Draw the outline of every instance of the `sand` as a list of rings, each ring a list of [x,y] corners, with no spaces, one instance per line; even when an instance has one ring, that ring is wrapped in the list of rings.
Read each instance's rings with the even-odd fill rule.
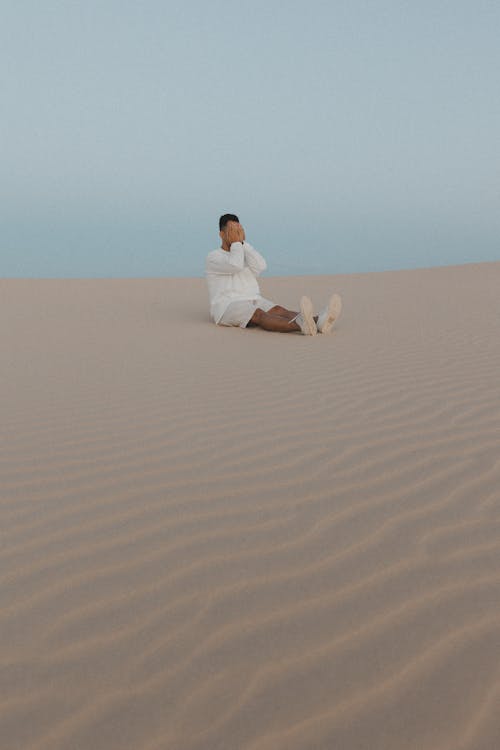
[[[106,280],[5,280],[0,283],[1,367],[0,738],[4,750],[496,750],[500,743],[500,262],[437,269],[323,277],[263,278],[262,293],[292,308],[305,292],[319,308],[332,290],[343,294],[344,312],[333,335],[311,337],[216,327],[209,322],[204,279]]]

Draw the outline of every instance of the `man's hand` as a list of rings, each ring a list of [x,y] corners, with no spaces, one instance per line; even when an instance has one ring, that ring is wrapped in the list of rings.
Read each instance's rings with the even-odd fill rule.
[[[237,222],[231,221],[226,224],[226,240],[229,246],[234,242],[245,242],[245,233],[243,228],[241,224]]]

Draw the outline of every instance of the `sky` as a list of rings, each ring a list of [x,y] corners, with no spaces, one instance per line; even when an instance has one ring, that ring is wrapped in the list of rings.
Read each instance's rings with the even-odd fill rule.
[[[58,0],[1,0],[0,9],[0,277],[154,277],[203,275],[205,255],[220,244],[217,218],[224,212],[238,213],[250,242],[266,256],[270,275],[339,273],[447,265],[500,259],[500,3],[496,0],[308,0],[254,0],[250,4],[219,0]]]

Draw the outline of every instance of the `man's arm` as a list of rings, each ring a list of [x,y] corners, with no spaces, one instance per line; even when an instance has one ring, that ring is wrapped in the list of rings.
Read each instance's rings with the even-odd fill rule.
[[[246,265],[251,269],[252,273],[256,276],[260,275],[267,268],[267,264],[263,256],[248,243],[245,241],[243,245],[245,261]]]
[[[245,254],[242,242],[234,242],[228,252],[216,252],[210,253],[207,259],[206,269],[209,272],[231,275],[237,273],[243,269],[245,264]]]
[[[250,244],[246,242],[246,237],[244,227],[238,222],[229,222],[227,226],[227,232],[226,237],[229,244],[241,242],[243,246],[244,254],[244,261],[246,266],[250,268],[254,276],[260,275],[267,267],[265,259]]]

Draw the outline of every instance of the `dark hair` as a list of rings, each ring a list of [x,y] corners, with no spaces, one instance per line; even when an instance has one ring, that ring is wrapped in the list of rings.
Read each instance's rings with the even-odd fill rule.
[[[225,227],[228,222],[232,221],[237,222],[239,223],[239,219],[236,215],[232,214],[225,214],[220,217],[219,222],[219,230],[221,230]]]

